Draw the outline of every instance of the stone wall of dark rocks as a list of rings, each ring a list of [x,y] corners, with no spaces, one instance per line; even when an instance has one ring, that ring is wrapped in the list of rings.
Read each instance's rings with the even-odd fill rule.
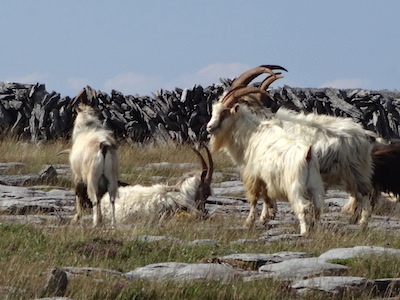
[[[102,112],[105,124],[114,131],[117,138],[136,143],[176,143],[180,144],[208,139],[205,126],[211,115],[211,105],[231,83],[231,79],[221,79],[219,83],[207,87],[195,86],[190,89],[181,89],[177,88],[173,91],[159,90],[150,96],[126,95],[114,90],[109,94],[97,90],[97,99],[88,99],[96,102]],[[274,110],[283,105],[305,111],[338,116],[348,116],[363,124],[367,128],[374,131],[384,138],[389,139],[396,139],[400,137],[399,125],[400,121],[400,91],[373,91],[357,89],[350,90],[293,88],[286,86],[271,90],[274,99],[264,104]],[[4,82],[0,82],[0,132],[14,135],[33,142],[63,138],[68,138],[72,130],[75,113],[72,103],[72,98],[68,97],[61,98],[59,93],[46,91],[45,85],[39,83],[34,85]]]

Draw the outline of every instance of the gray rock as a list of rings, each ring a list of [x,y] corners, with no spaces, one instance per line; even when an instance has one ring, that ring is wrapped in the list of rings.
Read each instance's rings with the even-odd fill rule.
[[[31,184],[37,184],[39,181],[39,175],[37,174],[27,174],[23,175],[14,175],[0,176],[0,184],[4,185],[13,186],[19,186]]]
[[[58,189],[47,192],[36,190],[30,188],[10,186],[0,184],[0,211],[6,212],[9,214],[30,214],[40,212],[47,212],[49,213],[57,211],[58,212],[63,210],[65,206],[73,206],[75,200],[73,191],[58,190]]]
[[[218,258],[224,260],[236,260],[244,262],[249,262],[254,264],[258,268],[264,265],[278,263],[283,261],[292,259],[297,258],[307,258],[310,256],[304,252],[281,252],[277,253],[270,254],[256,253],[242,253],[227,255]]]
[[[206,280],[227,281],[235,278],[242,277],[242,273],[229,266],[218,264],[192,264],[183,268],[175,275],[175,279],[184,280]]]
[[[370,289],[372,285],[371,281],[365,278],[361,277],[332,276],[323,276],[302,280],[295,281],[291,284],[291,288],[298,294],[303,294],[309,291],[321,291],[329,294],[338,296],[343,294],[345,292],[349,292],[352,296],[357,296],[367,289]]]
[[[57,267],[54,267],[51,271],[47,279],[46,283],[44,287],[43,294],[49,296],[56,296],[61,297],[65,295],[68,283],[68,279],[67,274],[64,270]]]
[[[227,182],[223,182],[219,184],[219,187],[217,186],[213,188],[214,192],[214,195],[218,196],[229,195],[233,195],[244,194],[246,193],[246,189],[244,187],[242,182],[240,181],[229,181]]]
[[[174,262],[170,262],[168,263],[164,263],[152,264],[139,268],[125,274],[131,280],[139,279],[164,280],[221,280],[226,281],[235,278],[241,277],[242,273],[232,268],[232,267],[220,264],[210,264],[204,263],[194,264],[190,264]]]
[[[46,181],[44,182],[50,181],[54,181],[57,177],[57,172],[55,168],[51,165],[46,165],[39,173],[39,179],[42,181]]]
[[[301,258],[299,259],[293,259],[284,261],[279,263],[266,265],[260,267],[258,272],[264,273],[264,277],[278,278],[281,280],[290,280],[303,279],[321,275],[342,275],[349,271],[347,267],[336,264],[326,263],[325,261],[318,258]]]
[[[303,238],[303,236],[299,234],[281,234],[281,235],[263,236],[259,239],[261,239],[266,242],[274,242],[284,240],[294,240]]]
[[[273,236],[281,236],[287,234],[288,234],[288,228],[286,227],[277,227],[275,226],[282,225],[282,221],[274,220],[273,220],[268,223],[269,226],[274,227],[264,232],[259,238],[264,240],[272,237]]]
[[[216,240],[210,239],[196,239],[198,240],[194,240],[187,243],[187,245],[192,246],[206,245],[210,245],[214,246],[218,245],[218,242]]]
[[[158,236],[144,235],[140,235],[142,236],[133,237],[129,238],[132,240],[136,240],[146,242],[152,242],[165,241],[169,241],[182,242],[182,241],[176,238],[165,236]]]
[[[384,297],[395,297],[400,295],[400,278],[383,278],[381,279],[377,279],[373,281],[373,286],[372,288],[374,292],[377,296]]]
[[[5,175],[10,170],[18,167],[22,167],[26,165],[27,164],[15,162],[10,162],[8,163],[0,163],[0,175]]]
[[[215,196],[210,196],[207,200],[207,204],[213,204],[221,206],[229,206],[242,205],[247,201],[244,199],[240,199],[231,197],[223,196],[217,196],[213,195]]]
[[[144,279],[163,280],[172,278],[178,271],[188,265],[187,263],[173,262],[166,262],[164,263],[160,263],[152,264],[142,267],[136,269],[125,274],[125,276],[132,280],[139,279],[137,278]]]
[[[345,248],[338,248],[329,250],[318,257],[322,260],[327,261],[335,259],[346,259],[364,256],[369,255],[380,255],[385,254],[394,255],[400,257],[400,249],[396,249],[380,247],[370,246],[355,246],[357,247]]]

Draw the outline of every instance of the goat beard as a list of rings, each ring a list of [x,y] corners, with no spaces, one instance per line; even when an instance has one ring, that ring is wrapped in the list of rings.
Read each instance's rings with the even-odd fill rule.
[[[222,149],[224,145],[225,138],[221,136],[217,136],[213,134],[210,139],[210,148],[212,152],[216,152]]]

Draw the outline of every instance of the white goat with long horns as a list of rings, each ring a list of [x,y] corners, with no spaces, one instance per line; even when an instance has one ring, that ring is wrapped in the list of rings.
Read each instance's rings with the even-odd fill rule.
[[[213,162],[211,154],[208,148],[204,145],[208,158],[208,166],[198,149],[192,148],[199,158],[202,166],[202,171],[190,173],[179,180],[176,185],[157,184],[150,186],[146,186],[138,185],[119,187],[117,200],[115,206],[115,212],[118,222],[132,224],[140,217],[144,217],[152,221],[158,220],[160,223],[168,217],[178,212],[186,211],[190,214],[196,217],[204,217],[207,213],[205,206],[206,200],[212,193],[211,185],[213,169]],[[101,203],[105,218],[111,218],[111,208],[108,200],[109,196],[106,193]]]
[[[287,70],[278,66],[259,66],[244,73],[233,82],[231,91],[240,88],[246,88],[251,81],[263,73],[269,74],[261,84],[258,91],[254,88],[255,92],[241,97],[238,102],[247,104],[254,113],[263,118],[274,120],[285,131],[287,136],[300,139],[313,144],[313,148],[319,161],[321,175],[325,188],[340,188],[350,193],[352,199],[342,210],[354,214],[350,222],[366,225],[370,215],[370,195],[372,187],[371,180],[373,170],[372,166],[371,151],[375,137],[374,133],[366,130],[359,124],[350,119],[324,115],[298,113],[282,108],[273,114],[263,106],[261,101],[263,97],[273,98],[266,91],[271,83],[282,77],[280,73],[273,73],[273,69]],[[272,199],[263,200],[267,206],[264,210],[269,212],[272,217],[277,204]]]
[[[218,102],[213,105],[212,117],[207,126],[207,131],[212,134],[210,142],[213,151],[224,150],[229,154],[240,169],[243,182],[247,190],[247,199],[251,204],[249,216],[246,221],[246,225],[253,225],[256,214],[256,205],[259,195],[265,196],[264,200],[279,199],[289,201],[292,209],[300,221],[300,234],[307,234],[314,221],[318,220],[323,205],[324,187],[320,176],[318,160],[313,150],[312,143],[295,138],[290,137],[275,120],[262,121],[257,117],[245,106],[239,105],[238,99],[250,93],[261,92],[259,88],[238,86],[233,89]],[[264,205],[262,216],[266,222],[269,214]]]
[[[76,108],[77,112],[72,135],[72,146],[69,157],[70,164],[72,172],[76,195],[76,213],[73,220],[75,223],[81,218],[83,211],[81,200],[82,188],[86,185],[88,196],[93,205],[93,227],[102,223],[101,202],[102,196],[108,192],[112,210],[112,225],[115,225],[115,221],[114,204],[117,194],[119,170],[119,161],[116,142],[111,131],[104,128],[99,118],[100,113],[97,108],[88,105],[87,93],[85,88],[74,100],[74,105],[79,99],[80,103]]]

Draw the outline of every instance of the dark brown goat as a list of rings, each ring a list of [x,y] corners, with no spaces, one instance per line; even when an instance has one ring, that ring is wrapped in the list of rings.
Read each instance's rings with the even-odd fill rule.
[[[400,143],[393,143],[391,144],[379,144],[375,145],[372,151],[372,156],[374,167],[373,177],[372,179],[375,191],[375,193],[384,192],[397,196],[398,200],[400,195]],[[375,196],[372,205],[375,205],[377,200]]]

